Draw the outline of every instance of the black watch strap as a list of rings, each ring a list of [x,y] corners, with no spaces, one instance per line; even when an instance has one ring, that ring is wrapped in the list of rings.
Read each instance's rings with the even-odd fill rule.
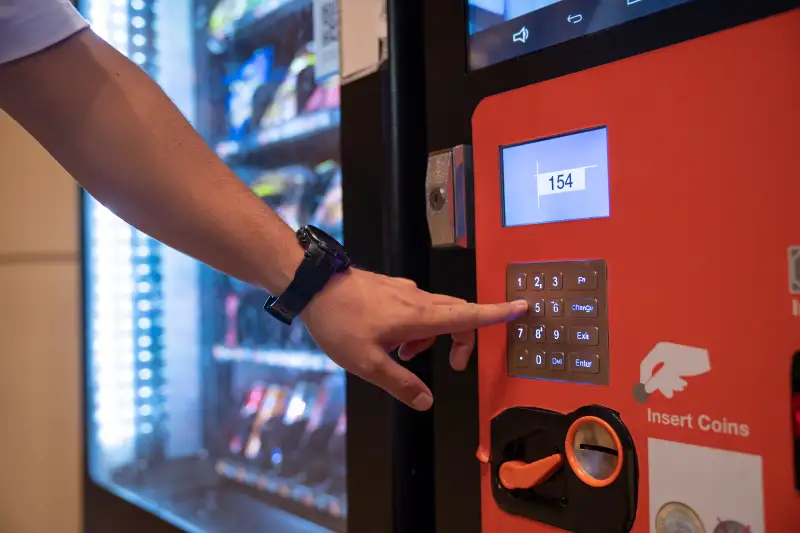
[[[280,297],[269,296],[263,307],[271,316],[288,325],[301,313],[316,294],[320,292],[336,271],[336,267],[331,262],[324,251],[318,248],[315,244],[311,244],[296,271],[293,279]]]

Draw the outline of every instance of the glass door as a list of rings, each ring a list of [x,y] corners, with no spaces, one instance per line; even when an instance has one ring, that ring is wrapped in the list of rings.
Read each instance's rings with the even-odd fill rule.
[[[279,531],[289,533],[345,530],[347,511],[345,446],[345,374],[318,350],[301,323],[285,328],[261,310],[266,296],[262,290],[219,273],[136,231],[89,196],[84,194],[86,356],[89,475],[94,483],[190,532]],[[341,238],[342,216],[339,134],[338,22],[336,0],[93,0],[79,3],[93,30],[152,76],[213,148],[263,201],[295,228],[309,222]]]

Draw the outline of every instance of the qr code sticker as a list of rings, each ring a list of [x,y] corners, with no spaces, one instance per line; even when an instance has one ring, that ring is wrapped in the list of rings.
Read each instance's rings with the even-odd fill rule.
[[[321,42],[322,46],[338,43],[339,35],[338,7],[336,0],[323,3],[320,7],[321,35]]]

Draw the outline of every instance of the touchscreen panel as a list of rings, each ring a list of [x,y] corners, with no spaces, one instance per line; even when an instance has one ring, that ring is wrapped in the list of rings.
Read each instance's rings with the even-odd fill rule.
[[[516,226],[608,217],[610,213],[608,160],[607,153],[607,128],[602,127],[501,148],[501,174],[503,193],[503,226]]]
[[[688,0],[468,0],[469,69],[478,69],[624,23],[628,21],[692,1]]]

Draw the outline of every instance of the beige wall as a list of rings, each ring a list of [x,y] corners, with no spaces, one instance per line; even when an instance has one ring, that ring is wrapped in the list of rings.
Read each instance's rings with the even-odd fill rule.
[[[76,186],[67,173],[23,130],[0,110],[0,533],[76,533],[80,531],[81,463],[79,333],[78,195]]]

